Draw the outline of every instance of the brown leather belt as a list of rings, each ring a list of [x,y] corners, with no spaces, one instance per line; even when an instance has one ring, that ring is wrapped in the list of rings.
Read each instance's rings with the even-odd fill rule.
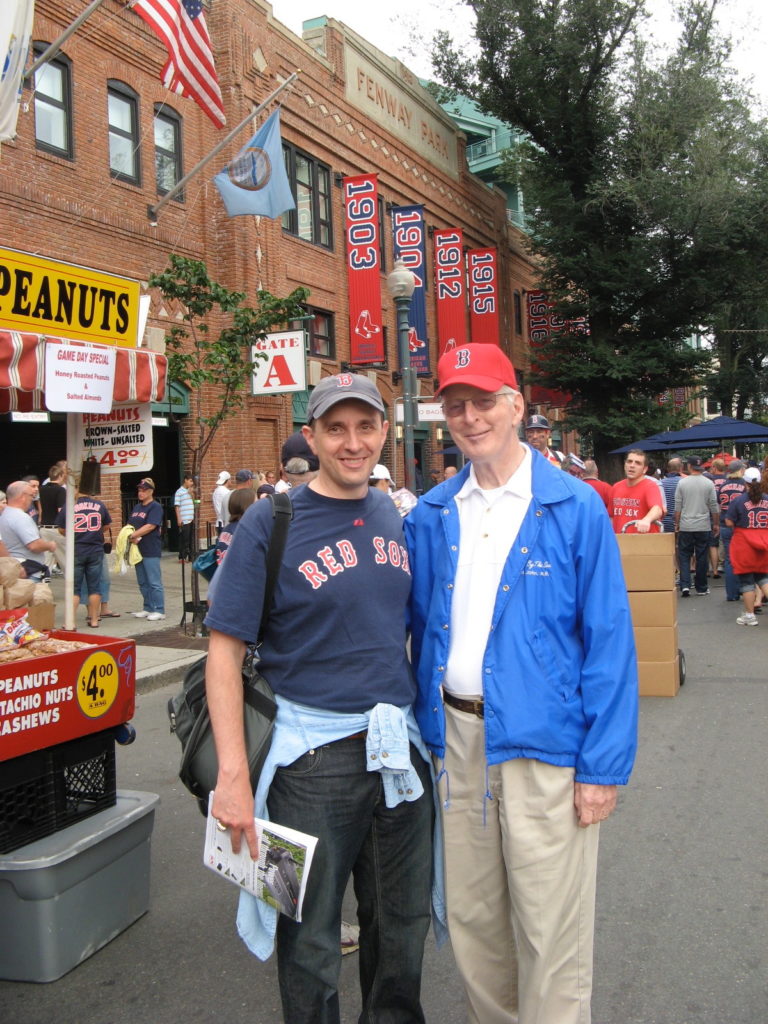
[[[356,733],[343,737],[335,742],[342,742],[351,740],[366,739],[368,735],[368,730],[363,730]]]
[[[456,709],[469,714],[473,714],[480,718],[484,718],[484,701],[475,699],[473,700],[460,698],[444,690],[443,697],[445,703]]]

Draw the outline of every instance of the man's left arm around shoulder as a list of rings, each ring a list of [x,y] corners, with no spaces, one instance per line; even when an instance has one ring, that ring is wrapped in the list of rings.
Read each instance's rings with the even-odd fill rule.
[[[212,810],[213,815],[224,827],[229,828],[233,851],[238,853],[243,835],[253,859],[258,857],[258,844],[254,822],[254,795],[251,784],[244,735],[244,707],[242,669],[246,646],[242,640],[213,629],[210,634],[208,656],[206,667],[206,694],[216,747],[219,769]]]

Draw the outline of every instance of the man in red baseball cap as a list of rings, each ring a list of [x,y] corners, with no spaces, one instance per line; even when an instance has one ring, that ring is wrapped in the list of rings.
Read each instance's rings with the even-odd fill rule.
[[[517,1020],[522,1024],[583,1024],[590,1016],[598,828],[615,808],[617,787],[628,782],[636,748],[637,676],[632,626],[618,549],[602,500],[593,489],[558,469],[518,437],[525,406],[511,361],[494,344],[472,344],[447,352],[438,362],[439,393],[450,435],[469,462],[459,474],[426,492],[404,523],[413,580],[411,594],[412,655],[419,692],[414,708],[425,743],[438,760],[445,853],[448,922],[455,957],[467,996],[471,1024]]]

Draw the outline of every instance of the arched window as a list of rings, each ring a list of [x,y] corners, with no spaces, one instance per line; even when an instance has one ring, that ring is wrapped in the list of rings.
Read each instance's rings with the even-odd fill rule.
[[[159,195],[164,195],[176,185],[183,175],[182,166],[182,147],[181,118],[175,111],[161,104],[155,106],[154,129],[156,186]],[[183,202],[183,193],[179,193],[174,199]]]
[[[59,52],[55,57],[39,68],[34,74],[34,106],[36,147],[68,159],[73,159],[71,70],[71,60]],[[33,45],[35,58],[39,57],[47,48],[49,43],[37,42]]]
[[[111,80],[107,83],[108,88],[109,162],[110,172],[113,177],[136,184],[140,184],[139,115],[137,94],[126,84],[115,80]]]

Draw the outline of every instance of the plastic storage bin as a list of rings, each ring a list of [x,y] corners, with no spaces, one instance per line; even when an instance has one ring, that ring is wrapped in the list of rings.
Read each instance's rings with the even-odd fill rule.
[[[115,805],[57,832],[0,857],[0,979],[47,983],[59,978],[113,939],[149,909],[150,844],[158,795],[128,790],[118,791]]]

